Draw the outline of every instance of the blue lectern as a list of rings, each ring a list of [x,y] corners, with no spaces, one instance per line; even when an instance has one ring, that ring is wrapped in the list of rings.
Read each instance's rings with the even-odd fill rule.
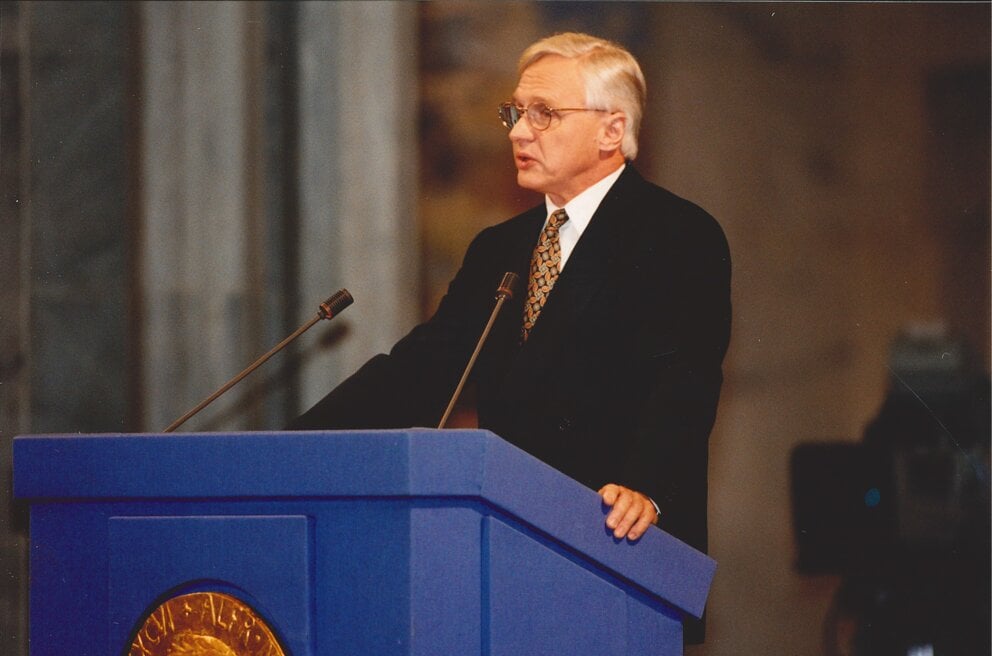
[[[65,435],[17,437],[14,442],[14,493],[30,503],[30,637],[33,656],[128,654],[141,622],[165,599],[188,592],[215,591],[240,599],[264,619],[287,653],[294,656],[590,654],[682,654],[682,617],[701,616],[716,562],[655,528],[636,543],[614,540],[604,527],[604,510],[597,494],[486,431],[413,429],[398,431],[152,435]]]

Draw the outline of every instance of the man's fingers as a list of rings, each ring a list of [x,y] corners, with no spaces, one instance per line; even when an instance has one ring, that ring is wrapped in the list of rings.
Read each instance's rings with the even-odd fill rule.
[[[612,509],[606,520],[607,525],[612,529],[617,529],[625,517],[633,501],[633,498],[629,490],[621,489],[616,496],[615,502],[612,505]]]
[[[620,487],[614,484],[607,484],[601,488],[598,492],[601,496],[607,505],[612,506],[615,502],[620,490]]]
[[[628,533],[627,536],[632,541],[640,538],[653,523],[655,514],[653,507],[647,512],[643,513],[638,521],[634,525]]]
[[[613,532],[614,538],[619,539],[626,537],[631,540],[639,539],[647,529],[656,519],[656,513],[653,505],[647,497],[640,493],[612,483],[602,487],[599,492],[605,504],[612,507],[606,519],[606,524]]]
[[[632,492],[628,492],[625,496],[630,499],[626,509],[618,523],[614,527],[614,537],[621,539],[625,537],[635,538],[629,535],[631,528],[638,524],[643,518],[645,514],[644,503],[644,499]]]

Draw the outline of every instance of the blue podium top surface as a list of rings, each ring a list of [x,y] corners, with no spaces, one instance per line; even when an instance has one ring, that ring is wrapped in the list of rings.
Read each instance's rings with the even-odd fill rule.
[[[485,430],[408,429],[375,431],[64,435],[19,436],[14,441],[14,497],[40,502],[73,500],[232,499],[387,497],[473,498],[509,515],[592,562],[691,615],[701,616],[716,567],[715,561],[654,527],[635,543],[615,540],[604,526],[605,511],[598,494]]]

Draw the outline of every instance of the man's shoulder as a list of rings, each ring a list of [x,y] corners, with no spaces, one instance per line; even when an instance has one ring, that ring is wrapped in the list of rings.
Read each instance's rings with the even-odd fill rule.
[[[546,218],[546,207],[543,202],[509,218],[484,228],[478,236],[485,238],[513,237],[523,233],[538,231]]]
[[[497,257],[501,258],[503,253],[515,251],[522,248],[529,251],[544,221],[544,204],[531,208],[513,217],[481,229],[472,240],[466,254],[466,259],[477,257]]]
[[[708,211],[695,202],[679,195],[643,177],[639,172],[629,165],[608,196],[611,201],[609,211],[627,216],[630,223],[638,224],[638,230],[670,237],[673,231],[680,234],[697,233],[724,240],[723,230],[716,218]]]
[[[712,216],[696,203],[675,193],[645,178],[629,164],[627,169],[611,190],[611,194],[615,193],[618,197],[652,202],[657,207],[686,214]]]

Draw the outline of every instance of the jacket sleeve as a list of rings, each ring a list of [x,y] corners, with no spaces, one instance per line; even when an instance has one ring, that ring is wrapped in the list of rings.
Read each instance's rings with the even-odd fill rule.
[[[483,231],[471,243],[460,268],[432,317],[416,327],[396,344],[389,353],[376,355],[315,405],[287,426],[289,430],[372,428],[397,428],[415,426],[436,426],[452,394],[484,325],[498,280],[490,281],[487,273],[488,231]]]
[[[680,273],[675,293],[676,302],[665,309],[670,312],[671,350],[649,363],[644,395],[634,421],[634,445],[627,453],[621,483],[645,493],[655,501],[661,512],[659,526],[704,552],[707,548],[706,524],[709,434],[714,424],[722,380],[722,361],[729,343],[731,319],[730,281],[731,272],[729,250],[722,231],[713,219],[707,215],[694,223],[698,228],[681,250],[676,268]]]

